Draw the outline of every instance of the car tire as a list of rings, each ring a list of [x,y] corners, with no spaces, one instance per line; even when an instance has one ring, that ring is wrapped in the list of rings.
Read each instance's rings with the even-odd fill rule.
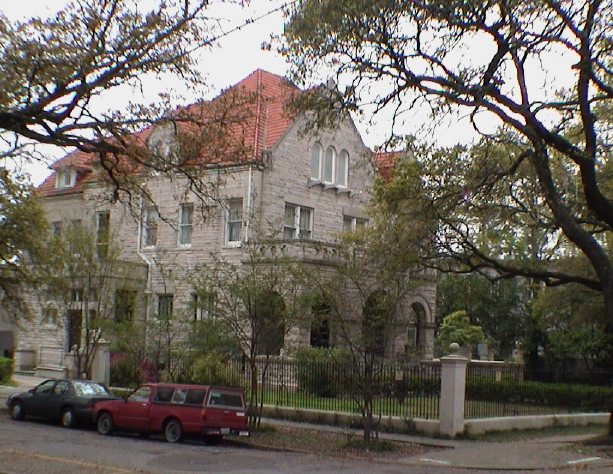
[[[63,427],[68,428],[72,428],[76,426],[76,418],[74,410],[72,407],[67,407],[63,409],[61,417],[61,423]]]
[[[171,419],[165,424],[164,431],[164,435],[167,442],[172,443],[180,443],[183,441],[184,435],[182,427],[180,423],[177,419]]]
[[[11,403],[10,410],[10,416],[15,420],[23,420],[25,417],[25,411],[23,405],[23,404],[20,400],[16,400]]]
[[[111,435],[114,430],[114,424],[113,419],[110,413],[104,412],[99,416],[96,424],[97,426],[98,433],[102,435]]]
[[[210,446],[215,446],[219,444],[222,441],[223,437],[222,435],[206,435],[202,438],[204,438],[205,445],[206,444]]]

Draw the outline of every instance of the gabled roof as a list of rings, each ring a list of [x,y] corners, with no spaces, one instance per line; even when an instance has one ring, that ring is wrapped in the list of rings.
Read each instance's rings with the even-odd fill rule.
[[[211,101],[200,101],[186,107],[177,109],[170,114],[169,120],[177,124],[177,130],[186,133],[192,133],[203,141],[200,150],[187,162],[190,166],[208,164],[236,165],[261,161],[262,152],[273,147],[295,119],[287,113],[286,107],[287,101],[301,90],[283,77],[258,69],[235,85],[223,91]],[[76,150],[53,163],[50,167],[54,171],[67,167],[77,168],[78,173],[76,186],[71,188],[55,189],[55,173],[48,177],[38,188],[39,193],[46,196],[81,192],[85,181],[93,178],[94,166],[98,159],[96,154]],[[135,134],[133,138],[144,142],[155,133],[155,125]]]

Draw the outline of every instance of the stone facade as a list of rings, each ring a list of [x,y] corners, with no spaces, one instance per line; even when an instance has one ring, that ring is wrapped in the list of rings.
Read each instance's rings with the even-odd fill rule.
[[[318,244],[331,245],[347,223],[367,218],[365,210],[375,172],[368,150],[351,120],[347,119],[335,129],[305,135],[302,118],[298,118],[284,123],[264,123],[259,132],[264,135],[281,126],[272,142],[265,136],[254,160],[211,169],[207,175],[211,183],[218,183],[208,200],[204,201],[191,191],[185,178],[165,175],[151,176],[145,181],[149,200],[140,202],[141,219],[136,219],[120,204],[111,205],[102,198],[105,189],[93,179],[77,179],[74,186],[58,190],[54,175],[40,188],[49,223],[77,220],[97,226],[99,212],[108,212],[112,239],[121,250],[121,259],[146,268],[146,275],[140,282],[136,319],[148,320],[159,307],[161,297],[172,295],[173,311],[186,310],[192,304],[193,290],[186,276],[195,265],[210,261],[212,253],[239,264],[244,252],[241,243],[263,235],[270,236],[302,249],[305,262],[317,259],[305,249]],[[406,314],[400,316],[397,329],[386,351],[389,356],[405,355],[414,346],[414,353],[422,357],[432,357],[435,285],[435,280],[421,287],[405,302]],[[59,323],[43,322],[40,307],[31,319],[17,331],[16,350],[35,351],[39,360],[44,347],[56,347],[68,352],[66,329]],[[337,161],[342,153],[348,160],[346,177],[339,176],[340,185],[313,176],[312,157],[314,147],[321,147],[321,174],[325,173],[326,152],[334,148]],[[262,71],[257,71],[237,85],[256,83],[274,84],[282,79]],[[288,212],[296,212],[296,225],[303,225],[299,214],[310,219],[309,228],[300,230],[306,234],[289,237],[293,230],[287,223]],[[308,329],[290,331],[286,346],[309,345]],[[53,168],[57,176],[60,171],[83,165],[84,159],[61,159]],[[149,143],[164,141],[167,129],[152,129],[149,136]],[[239,218],[231,213],[240,208]],[[151,213],[151,222],[147,222],[147,212]]]

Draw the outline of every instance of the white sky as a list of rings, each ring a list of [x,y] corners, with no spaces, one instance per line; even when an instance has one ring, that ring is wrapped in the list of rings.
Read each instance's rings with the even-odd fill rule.
[[[283,31],[283,16],[281,12],[277,12],[223,38],[214,50],[204,53],[201,57],[202,70],[211,88],[209,98],[217,94],[221,89],[235,84],[255,70],[260,68],[279,75],[286,75],[289,68],[283,57],[274,51],[264,51],[261,47],[262,42],[269,40],[271,34],[281,35]],[[248,9],[235,5],[224,4],[221,0],[211,0],[212,12],[216,17],[225,19],[225,30],[241,23],[243,18],[256,16],[272,10],[287,0],[252,0]],[[67,0],[2,0],[0,10],[10,19],[22,19],[34,15],[44,17],[54,13],[67,3]],[[450,145],[458,141],[468,141],[476,135],[467,118],[457,120],[448,118],[437,129],[436,136],[430,137],[441,145]],[[376,126],[369,125],[356,120],[356,124],[366,145],[372,148],[382,143],[389,133],[389,122],[381,118]],[[571,61],[560,61],[560,57],[552,56],[549,65],[537,65],[536,76],[541,78],[537,87],[546,94],[545,78],[544,71],[561,70],[556,77],[572,77],[570,70]],[[406,122],[402,131],[406,133],[414,133],[420,125],[429,120],[426,110],[419,110],[404,118]],[[50,173],[46,164],[35,164],[27,167],[34,185],[39,185]],[[64,155],[68,150],[48,146],[45,151],[52,161]],[[479,47],[471,53],[478,54]],[[139,0],[140,5],[148,0]],[[484,124],[488,123],[486,118]]]
[[[263,51],[260,43],[269,40],[271,33],[281,34],[283,30],[283,17],[281,12],[277,12],[257,22],[246,26],[241,31],[235,32],[222,39],[217,48],[202,55],[202,69],[207,78],[207,82],[211,87],[211,96],[215,95],[222,89],[237,83],[258,68],[280,75],[286,75],[288,67],[284,59],[274,51]],[[49,16],[66,4],[67,0],[26,0],[16,1],[2,0],[0,11],[10,19],[25,19],[29,16]],[[243,15],[249,15],[249,12],[234,4],[216,14],[221,18],[235,18],[228,22],[228,30],[230,24],[237,24]],[[38,185],[50,174],[46,164],[30,164],[28,168],[33,184]],[[279,0],[253,0],[254,9],[262,13],[270,11],[284,2]],[[49,147],[44,149],[52,161],[65,155],[67,150]]]

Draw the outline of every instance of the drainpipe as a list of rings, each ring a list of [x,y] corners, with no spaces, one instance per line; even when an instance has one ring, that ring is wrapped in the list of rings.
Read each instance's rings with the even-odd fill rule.
[[[248,183],[247,206],[247,217],[245,229],[245,241],[248,242],[250,237],[250,224],[252,216],[252,167],[250,164],[248,175]]]
[[[137,244],[137,253],[140,258],[146,263],[147,267],[147,283],[145,293],[147,296],[146,306],[145,310],[146,322],[145,328],[146,340],[148,339],[147,332],[149,317],[149,297],[152,293],[151,289],[152,283],[152,270],[153,262],[150,261],[146,255],[142,253],[141,249],[142,235],[143,231],[142,226],[142,219],[140,217],[138,221]],[[140,202],[140,210],[139,215],[142,217],[143,213],[143,199],[141,195]]]

